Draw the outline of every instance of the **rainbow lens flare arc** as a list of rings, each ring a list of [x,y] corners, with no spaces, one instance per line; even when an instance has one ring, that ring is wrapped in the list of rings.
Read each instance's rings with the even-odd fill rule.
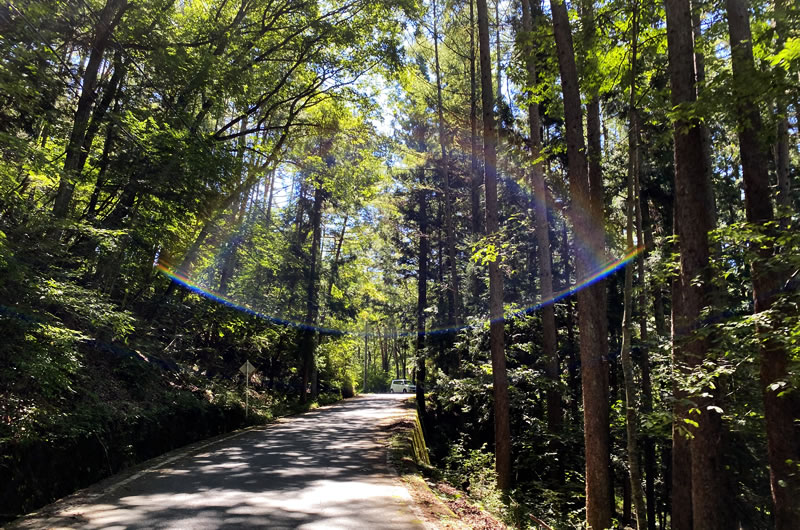
[[[322,327],[266,314],[200,284],[160,258],[156,265],[157,270],[171,280],[181,285],[192,292],[226,306],[253,316],[267,320],[276,324],[319,333],[326,335],[340,336],[347,335],[363,337],[383,337],[384,334],[366,331],[353,331]],[[544,307],[558,302],[599,281],[625,266],[644,251],[644,247],[638,247],[628,251],[624,256],[606,263],[585,279],[569,287],[553,294],[549,299],[541,300],[535,304],[525,308],[508,312],[499,320],[505,321],[532,313]],[[399,337],[452,333],[476,327],[480,324],[471,324],[462,326],[417,330],[395,331],[392,336]],[[480,325],[486,324],[492,321],[484,321]]]

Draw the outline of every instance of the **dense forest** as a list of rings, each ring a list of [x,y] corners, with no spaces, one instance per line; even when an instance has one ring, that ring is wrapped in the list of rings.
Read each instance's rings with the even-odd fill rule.
[[[0,3],[0,468],[0,517],[12,517],[150,456],[194,440],[364,391],[386,392],[393,377],[414,379],[419,413],[435,466],[446,480],[516,527],[677,529],[800,528],[800,192],[800,5],[789,0],[576,0],[572,1],[400,0],[13,0]],[[247,387],[238,368],[247,360],[259,370]]]

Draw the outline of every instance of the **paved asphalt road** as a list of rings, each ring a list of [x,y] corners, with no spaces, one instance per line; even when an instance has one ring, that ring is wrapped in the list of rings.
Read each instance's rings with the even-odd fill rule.
[[[399,395],[368,395],[349,400],[218,441],[197,451],[168,460],[162,465],[110,483],[101,493],[61,501],[18,523],[15,528],[184,528],[203,529],[241,527],[276,528],[349,528],[390,529],[424,528],[412,509],[410,494],[386,464],[386,441],[381,428],[389,418],[401,412]]]

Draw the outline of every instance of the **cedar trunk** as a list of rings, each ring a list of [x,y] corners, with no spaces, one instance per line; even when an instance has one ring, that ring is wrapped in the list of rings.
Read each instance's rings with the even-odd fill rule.
[[[312,375],[315,369],[316,330],[317,318],[319,313],[318,296],[317,296],[319,272],[317,264],[321,237],[322,204],[325,197],[325,193],[321,183],[317,182],[315,187],[314,200],[312,212],[312,240],[310,252],[310,261],[307,273],[306,298],[306,327],[303,331],[303,339],[301,343],[302,365],[302,381],[301,402],[305,403],[307,398],[307,386],[312,379]]]
[[[508,385],[504,347],[503,290],[503,279],[498,258],[489,263],[490,319],[490,345],[493,373],[496,471],[499,489],[506,491],[511,488],[511,440],[509,414]],[[497,159],[496,155],[497,137],[493,107],[493,91],[491,73],[488,19],[488,10],[486,0],[477,0],[477,13],[479,30],[482,106],[484,137],[484,174],[486,205],[486,231],[488,241],[499,248],[498,233],[497,197]]]
[[[770,475],[776,530],[800,529],[800,478],[797,473],[797,464],[800,460],[800,430],[797,426],[795,416],[800,407],[796,391],[780,397],[781,387],[772,385],[787,380],[789,356],[781,341],[775,339],[770,329],[764,329],[757,325],[761,358],[760,376],[764,402]],[[726,0],[732,54],[733,75],[737,98],[739,123],[739,139],[747,221],[761,229],[771,230],[766,224],[773,220],[773,216],[767,160],[769,155],[760,139],[763,127],[757,101],[756,87],[752,82],[755,72],[747,3],[742,0]],[[768,269],[765,262],[774,254],[771,239],[753,244],[757,257],[751,262],[755,314],[773,308],[775,294],[780,291],[782,275]]]
[[[418,207],[419,245],[418,270],[417,334],[415,345],[416,367],[415,381],[416,385],[416,398],[418,410],[424,426],[426,415],[426,407],[424,393],[424,388],[426,376],[425,351],[425,310],[427,306],[427,287],[429,243],[428,236],[427,201],[426,191],[424,185],[424,168],[419,168],[419,174],[420,189],[418,191]],[[424,145],[424,138],[419,142]]]
[[[627,446],[630,484],[636,519],[637,529],[643,530],[647,524],[639,458],[638,412],[637,408],[633,361],[631,355],[633,319],[633,266],[629,265],[625,268],[624,289],[624,304],[621,355],[625,383],[626,423]],[[631,75],[629,99],[629,167],[626,208],[627,219],[626,226],[626,243],[629,251],[634,248],[633,234],[638,200],[638,181],[640,171],[638,121],[636,94],[638,39],[638,7],[637,0],[633,0],[632,5],[631,68]],[[643,267],[638,259],[640,280],[643,284]],[[646,324],[642,323],[642,342],[646,335]],[[641,244],[641,230],[637,234],[637,244]],[[636,225],[640,226],[641,220],[639,215]]]
[[[577,291],[582,383],[584,410],[586,469],[586,503],[587,525],[594,530],[610,528],[612,516],[609,453],[608,361],[604,298],[604,286],[601,282]],[[591,194],[584,146],[582,113],[572,37],[565,4],[557,0],[550,0],[564,100],[568,171],[571,200],[570,215],[576,238],[587,245],[575,245],[577,283],[593,274],[595,250],[603,247],[603,220],[591,216],[597,215],[596,194]]]
[[[548,430],[552,433],[560,433],[562,420],[561,399],[557,386],[559,375],[559,362],[557,354],[557,335],[554,308],[552,301],[553,293],[552,266],[544,173],[541,158],[541,142],[539,104],[533,101],[528,107],[530,135],[529,143],[533,165],[530,175],[530,181],[533,192],[533,208],[540,277],[540,293],[542,306],[543,346],[547,377],[551,380],[547,392],[547,420]],[[533,28],[533,19],[529,0],[521,0],[526,44],[530,46]],[[528,77],[527,84],[532,88],[537,82],[537,78],[534,49],[526,49],[525,59]]]
[[[470,137],[471,159],[471,178],[470,185],[472,231],[473,235],[481,234],[480,195],[480,189],[482,177],[479,166],[477,119],[477,88],[475,54],[475,33],[474,0],[470,0]],[[474,296],[477,300],[479,283],[476,276],[474,284]]]
[[[680,299],[673,329],[675,346],[673,356],[675,367],[699,370],[708,353],[708,340],[695,332],[702,327],[701,317],[702,309],[710,303],[709,252],[708,231],[714,227],[708,204],[710,183],[707,160],[704,155],[702,131],[699,120],[679,115],[674,124],[675,204],[676,224],[680,254],[680,276],[675,295]],[[702,396],[693,396],[694,405],[700,412],[687,418],[680,409],[674,420],[680,426],[685,418],[698,424],[690,441],[691,465],[691,507],[693,528],[714,529],[730,528],[728,500],[725,488],[722,448],[723,429],[721,416],[710,388],[705,388]],[[666,0],[668,54],[672,106],[685,108],[695,102],[696,96],[691,12],[688,0]],[[673,514],[684,517],[681,512],[689,507],[673,505]],[[675,432],[674,453],[684,449],[678,441],[679,433]],[[674,454],[675,458],[685,464],[685,454]],[[673,492],[683,488],[686,484],[673,484]]]
[[[442,184],[444,189],[445,207],[445,220],[447,255],[449,274],[448,299],[448,325],[454,327],[458,325],[460,321],[461,298],[455,251],[455,238],[453,216],[453,201],[450,183],[450,177],[443,111],[441,76],[439,60],[437,6],[435,0],[433,4],[434,30],[435,70],[436,76],[439,139],[441,152],[441,168]]]

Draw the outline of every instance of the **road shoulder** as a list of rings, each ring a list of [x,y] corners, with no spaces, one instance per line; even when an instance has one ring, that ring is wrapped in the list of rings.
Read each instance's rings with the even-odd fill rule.
[[[430,482],[423,476],[426,468],[430,468],[426,447],[414,400],[410,398],[401,413],[391,419],[386,428],[389,435],[389,443],[388,460],[391,467],[405,486],[411,496],[414,509],[427,528],[449,530],[462,530],[478,528],[489,529],[506,529],[505,525],[483,510],[463,500],[462,495],[449,485]]]

